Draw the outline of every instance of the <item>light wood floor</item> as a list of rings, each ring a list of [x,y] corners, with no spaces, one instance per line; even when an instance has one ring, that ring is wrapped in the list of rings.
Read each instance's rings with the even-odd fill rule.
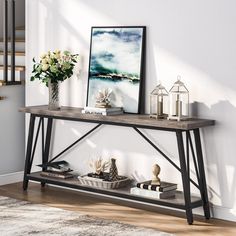
[[[42,204],[54,207],[62,208],[68,210],[75,211],[92,216],[108,219],[112,219],[118,221],[138,226],[153,228],[178,235],[189,235],[193,236],[198,235],[219,235],[230,236],[236,235],[236,223],[213,219],[206,221],[202,217],[196,216],[195,217],[193,226],[187,224],[183,214],[179,212],[158,208],[153,209],[152,207],[141,205],[143,206],[128,202],[122,204],[117,200],[89,195],[83,193],[70,190],[57,188],[50,186],[43,188],[38,184],[30,182],[28,191],[23,192],[21,183],[0,186],[0,195]]]

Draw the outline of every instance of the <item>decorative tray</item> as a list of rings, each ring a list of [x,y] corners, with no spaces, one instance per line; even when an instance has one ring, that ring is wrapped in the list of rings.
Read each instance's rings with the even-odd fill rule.
[[[81,184],[90,186],[99,188],[110,189],[115,189],[119,188],[124,187],[130,183],[130,179],[127,177],[123,176],[119,176],[119,180],[115,181],[106,181],[102,179],[90,177],[86,175],[84,176],[79,176],[78,179],[79,180]]]

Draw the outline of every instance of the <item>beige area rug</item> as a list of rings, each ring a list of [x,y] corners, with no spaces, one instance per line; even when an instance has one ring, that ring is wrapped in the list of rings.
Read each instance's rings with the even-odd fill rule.
[[[38,204],[33,204],[28,202],[0,196],[0,236],[15,236],[36,235],[45,236],[49,235],[62,236],[110,236],[170,236],[171,234],[150,229],[138,227],[110,220],[106,220],[88,216],[79,213]]]

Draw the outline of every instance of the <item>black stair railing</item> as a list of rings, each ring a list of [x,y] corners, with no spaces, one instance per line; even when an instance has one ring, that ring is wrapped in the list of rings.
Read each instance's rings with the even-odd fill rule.
[[[3,16],[3,48],[4,46],[3,53],[3,71],[5,83],[9,82],[8,81],[8,1],[6,0],[4,0],[4,4],[3,11],[4,9]]]
[[[14,82],[15,82],[15,0],[12,0],[11,3],[11,81]]]
[[[4,0],[3,15],[3,42],[4,46],[3,55],[3,70],[4,80],[6,84],[14,84],[15,82],[15,0]],[[10,32],[10,48],[11,54],[10,52],[11,58],[11,67],[10,65],[11,76],[9,80],[8,78],[8,67],[9,69],[8,62],[8,57],[9,47],[8,49],[9,43],[8,45],[9,39],[9,30]],[[9,23],[9,19],[10,17],[10,21]],[[9,28],[10,25],[10,30]]]

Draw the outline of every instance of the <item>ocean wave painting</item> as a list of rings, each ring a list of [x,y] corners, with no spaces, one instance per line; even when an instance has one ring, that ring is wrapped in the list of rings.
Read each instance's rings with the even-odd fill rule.
[[[88,87],[87,106],[95,106],[97,94],[99,90],[103,90],[107,88],[112,88],[112,93],[110,98],[112,107],[123,107],[125,112],[132,113],[139,113],[140,104],[141,84],[143,78],[142,69],[143,63],[142,59],[145,33],[145,27],[93,27],[91,34],[91,41],[89,75]]]

